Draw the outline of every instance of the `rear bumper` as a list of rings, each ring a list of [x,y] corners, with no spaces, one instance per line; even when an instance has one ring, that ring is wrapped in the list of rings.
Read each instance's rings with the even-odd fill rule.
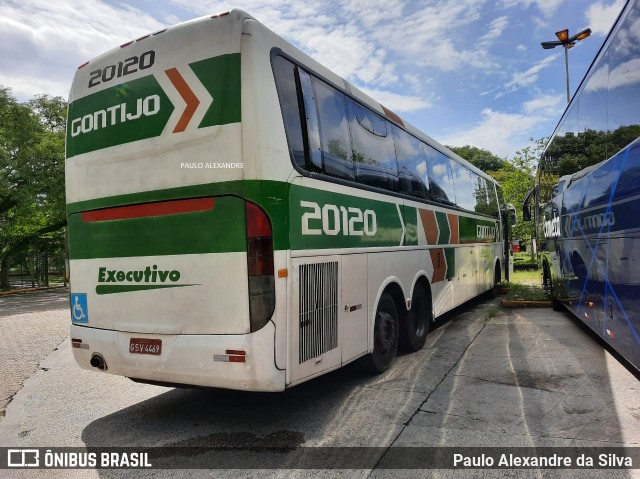
[[[275,326],[271,321],[257,333],[238,335],[165,335],[133,333],[99,329],[71,324],[71,340],[82,340],[81,347],[72,349],[76,362],[84,369],[152,381],[252,391],[281,391],[285,389],[285,371],[276,368],[274,354]],[[129,353],[129,343],[131,338],[162,339],[162,350],[160,356]],[[245,362],[225,362],[226,350],[239,350],[246,351]],[[91,366],[90,361],[94,353],[102,356],[106,364],[105,372]]]

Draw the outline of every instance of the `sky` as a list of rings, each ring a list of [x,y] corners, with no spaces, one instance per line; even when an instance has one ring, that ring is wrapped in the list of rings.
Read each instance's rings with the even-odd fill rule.
[[[486,149],[501,157],[513,157],[516,151],[530,144],[529,139],[550,136],[566,106],[566,85],[563,49],[543,50],[539,43],[556,39],[554,32],[568,28],[571,35],[590,27],[592,35],[569,50],[570,91],[573,95],[624,5],[624,0],[238,0],[234,2],[207,0],[0,0],[0,85],[10,88],[20,102],[41,93],[67,98],[77,66],[114,47],[159,29],[193,18],[237,8],[245,10],[287,40],[438,141],[451,146],[470,145]]]

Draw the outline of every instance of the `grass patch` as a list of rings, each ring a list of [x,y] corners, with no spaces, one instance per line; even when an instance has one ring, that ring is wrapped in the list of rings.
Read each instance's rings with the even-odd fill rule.
[[[485,320],[487,321],[495,317],[500,310],[500,308],[498,305],[494,305],[487,309],[485,315]]]
[[[541,285],[541,279],[541,272],[533,270],[514,270],[513,274],[511,278],[511,284]]]
[[[541,285],[535,285],[511,283],[510,286],[510,290],[505,299],[508,301],[548,301],[552,298],[544,290]]]

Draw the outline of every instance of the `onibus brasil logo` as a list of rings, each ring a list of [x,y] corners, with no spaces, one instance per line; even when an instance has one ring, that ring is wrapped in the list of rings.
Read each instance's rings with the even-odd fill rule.
[[[179,283],[181,276],[180,270],[160,270],[156,264],[151,266],[147,266],[143,269],[129,270],[128,271],[111,269],[104,267],[99,267],[97,280],[96,293],[101,295],[136,291],[191,286],[196,284],[189,284]]]

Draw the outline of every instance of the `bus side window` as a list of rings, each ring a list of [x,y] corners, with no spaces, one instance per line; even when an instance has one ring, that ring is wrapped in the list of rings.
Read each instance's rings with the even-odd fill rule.
[[[636,144],[631,147],[629,151],[618,155],[621,162],[624,154],[628,155],[625,162],[619,178],[617,187],[614,193],[614,199],[623,198],[633,196],[640,194],[640,142],[636,142]]]
[[[490,208],[488,195],[487,188],[487,182],[485,178],[478,175],[474,173],[475,177],[475,188],[474,193],[475,203],[474,207],[476,212],[488,215],[492,215],[492,212]]]
[[[427,172],[426,150],[424,144],[414,137],[397,127],[392,126],[398,164],[399,174],[399,190],[404,193],[418,198],[429,199],[429,178]]]
[[[319,122],[320,139],[323,167],[324,173],[341,178],[351,180],[355,180],[355,175],[349,129],[349,123],[346,108],[346,100],[345,95],[317,78],[313,78],[313,83]]]
[[[295,74],[295,65],[283,57],[277,56],[274,60],[273,66],[279,100],[284,122],[285,130],[293,162],[299,167],[305,169],[306,167],[305,150],[303,136],[303,127],[301,121],[301,109],[299,105]]]
[[[590,173],[588,186],[585,190],[584,208],[592,206],[608,204],[611,197],[611,188],[614,183],[617,176],[618,176],[618,172],[613,169],[614,163],[610,161],[605,163]]]
[[[475,180],[475,174],[465,167],[453,160],[450,160],[456,199],[456,204],[462,208],[471,211],[475,211],[475,200],[474,193],[477,183]]]
[[[499,219],[500,215],[499,204],[503,204],[503,201],[499,201],[497,189],[499,187],[491,181],[487,180],[487,192],[488,200],[489,214]]]
[[[303,98],[302,103],[304,107],[304,118],[306,129],[307,145],[309,152],[309,162],[307,169],[313,172],[319,172],[323,171],[319,122],[315,95],[311,77],[308,73],[299,68],[297,70],[301,93]]]
[[[360,183],[393,191],[398,191],[398,175],[395,148],[389,124],[379,116],[350,99],[348,101],[350,116],[350,128],[353,144],[353,157],[357,178]]]
[[[427,156],[427,170],[429,181],[429,187],[431,194],[432,200],[444,203],[450,205],[455,205],[455,194],[449,158],[432,147],[425,145]]]

